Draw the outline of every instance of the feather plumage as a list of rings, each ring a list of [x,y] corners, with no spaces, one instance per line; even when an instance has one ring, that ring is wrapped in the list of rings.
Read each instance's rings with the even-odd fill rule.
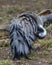
[[[10,39],[11,39],[10,45],[11,43],[12,50],[14,55],[14,58],[16,58],[19,59],[21,57],[22,54],[24,56],[27,58],[27,57],[30,52],[32,48],[32,45],[34,41],[37,39],[36,33],[37,33],[37,30],[38,30],[37,28],[39,23],[41,24],[42,23],[41,20],[39,19],[38,15],[35,14],[34,16],[32,13],[31,14],[30,13],[24,13],[18,17],[18,18],[11,21],[11,27],[10,27],[11,29],[10,29]],[[38,18],[37,17],[38,17]],[[37,19],[38,19],[38,20]],[[38,21],[38,22],[37,22]]]

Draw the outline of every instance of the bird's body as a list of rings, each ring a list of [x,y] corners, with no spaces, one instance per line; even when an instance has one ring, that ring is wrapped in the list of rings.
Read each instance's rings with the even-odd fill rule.
[[[24,17],[20,17],[20,18],[14,19],[12,20],[12,22],[11,22],[12,24],[11,24],[10,39],[11,39],[11,42],[10,43],[12,48],[12,50],[15,55],[14,55],[14,59],[16,56],[17,58],[20,57],[21,55],[24,55],[26,58],[29,53],[31,50],[33,42],[36,40],[37,37],[35,36],[35,34],[37,32],[37,29],[36,29],[37,27],[36,27],[36,22],[32,18],[28,16],[27,18],[25,15]],[[28,17],[29,17],[29,18]],[[31,18],[31,19],[30,19]]]
[[[11,27],[10,32],[10,37],[11,41],[10,42],[12,51],[14,55],[14,59],[15,58],[19,59],[21,55],[22,57],[22,55],[25,56],[27,58],[28,55],[32,48],[32,45],[35,40],[37,40],[39,32],[43,32],[43,30],[37,31],[38,29],[36,28],[40,28],[37,26],[41,25],[43,26],[41,20],[42,19],[38,19],[40,18],[35,14],[34,16],[31,12],[31,14],[29,13],[25,13],[24,15],[24,13],[17,18],[12,20],[11,22],[10,29]],[[36,21],[39,20],[39,22]],[[37,17],[38,17],[38,18],[37,19]],[[38,25],[38,24],[39,24],[40,25]],[[40,27],[41,29],[41,26]],[[42,34],[43,36],[43,33]],[[36,34],[37,34],[37,35],[36,36]]]

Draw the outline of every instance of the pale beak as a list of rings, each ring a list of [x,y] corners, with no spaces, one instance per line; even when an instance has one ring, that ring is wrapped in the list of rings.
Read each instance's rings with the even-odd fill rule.
[[[38,37],[38,38],[42,39],[45,38],[45,37],[47,33],[45,29],[42,25],[39,25],[39,29],[38,32],[39,30]]]

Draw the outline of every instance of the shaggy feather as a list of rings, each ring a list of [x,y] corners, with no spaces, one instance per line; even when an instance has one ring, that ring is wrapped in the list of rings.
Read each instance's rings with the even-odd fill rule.
[[[28,58],[28,55],[29,54],[32,48],[32,45],[34,41],[37,39],[38,36],[37,35],[40,33],[37,34],[38,30],[37,28],[38,28],[39,24],[41,24],[42,23],[41,20],[39,19],[38,15],[29,14],[27,13],[27,14],[23,14],[16,19],[13,20],[11,21],[11,27],[10,28],[12,29],[10,30],[10,39],[12,40],[11,41],[10,44],[12,48],[12,51],[14,55],[14,58],[20,59],[21,55],[25,56],[26,58]],[[43,32],[39,30],[41,32],[43,33],[44,31]],[[43,29],[43,26],[42,26],[42,29]],[[35,16],[35,17],[34,17]],[[38,18],[37,17],[38,17]],[[38,19],[38,20],[37,19]],[[38,20],[39,20],[39,21]],[[38,22],[37,22],[38,21]],[[41,29],[41,28],[40,28]],[[36,34],[37,34],[37,35]]]

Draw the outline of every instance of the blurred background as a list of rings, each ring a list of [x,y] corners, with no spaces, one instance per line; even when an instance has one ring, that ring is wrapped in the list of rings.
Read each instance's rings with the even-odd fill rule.
[[[17,16],[17,14],[18,14],[25,11],[31,11],[37,13],[38,13],[43,10],[46,9],[52,9],[52,0],[0,0],[0,25],[3,21],[4,23],[2,24],[8,23],[13,16]]]
[[[11,57],[10,44],[9,45],[10,41],[8,38],[9,34],[9,33],[5,31],[2,31],[1,29],[0,34],[0,65],[52,65],[52,25],[50,25],[46,27],[47,33],[47,35],[45,39],[36,41],[34,45],[32,46],[35,48],[38,46],[42,47],[41,48],[41,50],[35,53],[33,50],[29,57],[33,59],[32,60],[28,60],[24,58],[21,58],[21,61],[17,61],[16,63],[16,61],[12,61]],[[15,17],[20,13],[27,11],[32,11],[30,12],[38,13],[42,11],[43,10],[48,9],[52,9],[52,0],[0,0],[0,25],[2,25],[9,24],[13,17]]]

